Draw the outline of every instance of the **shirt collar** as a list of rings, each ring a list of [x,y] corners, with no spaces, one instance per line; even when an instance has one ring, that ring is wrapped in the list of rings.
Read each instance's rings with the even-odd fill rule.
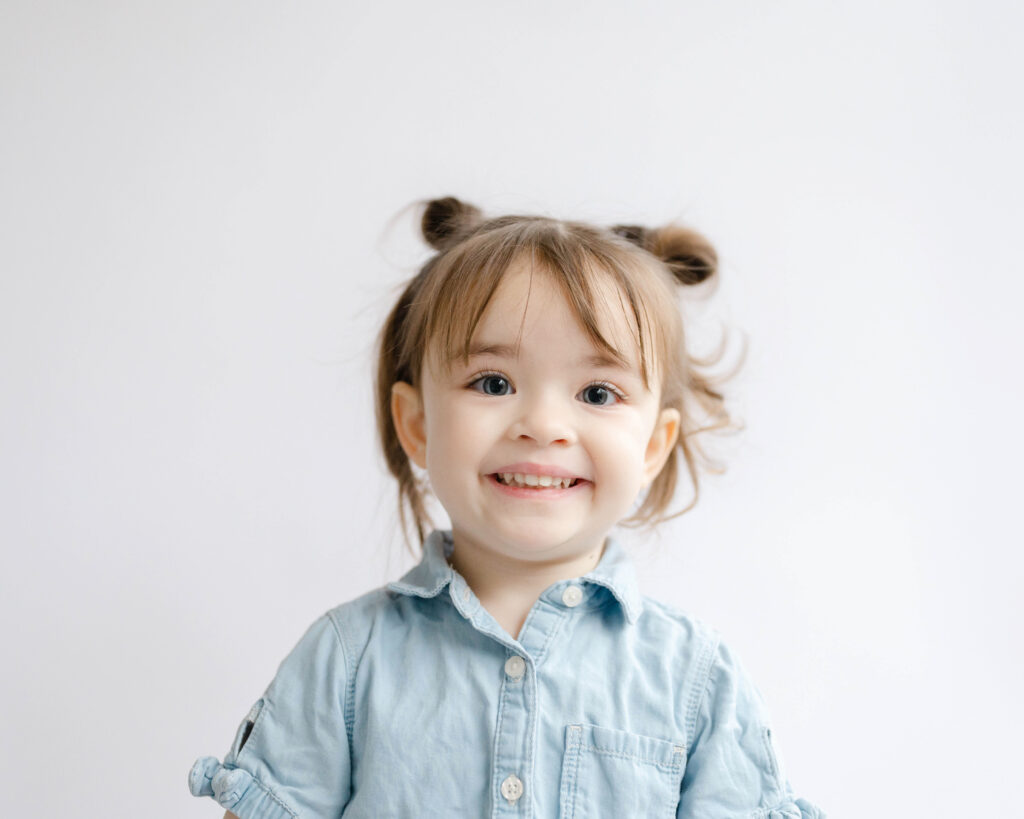
[[[423,556],[419,564],[408,571],[400,580],[389,583],[387,587],[396,592],[425,598],[436,596],[455,578],[455,571],[447,562],[454,549],[450,531],[436,530],[429,535],[423,545]],[[598,565],[590,572],[577,580],[607,588],[622,608],[629,623],[634,624],[644,609],[632,561],[622,545],[613,538],[609,537]]]

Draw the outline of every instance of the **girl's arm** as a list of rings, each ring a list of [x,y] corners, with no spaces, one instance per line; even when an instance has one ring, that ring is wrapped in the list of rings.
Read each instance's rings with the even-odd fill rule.
[[[274,679],[244,719],[223,762],[214,757],[201,757],[189,773],[189,790],[196,796],[213,797],[228,813],[226,818],[258,816],[268,819],[285,819],[296,816],[340,816],[349,799],[351,770],[348,737],[344,717],[348,684],[347,661],[338,625],[330,612],[316,621],[280,665]]]
[[[807,801],[796,797],[779,763],[773,747],[768,715],[760,694],[736,656],[720,642],[711,667],[697,716],[696,734],[686,765],[676,819],[703,819],[707,817],[762,816],[784,816],[791,819],[824,819],[824,813]]]
[[[239,818],[229,811],[225,813],[224,819],[237,819]]]

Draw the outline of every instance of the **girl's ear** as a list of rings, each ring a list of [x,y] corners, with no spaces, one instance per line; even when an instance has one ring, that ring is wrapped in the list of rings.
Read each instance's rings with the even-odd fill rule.
[[[420,392],[410,384],[403,382],[397,382],[392,385],[391,396],[391,411],[393,423],[401,446],[411,461],[421,468],[426,468],[426,433],[422,398]]]
[[[680,423],[680,413],[674,408],[663,408],[660,413],[653,432],[649,440],[645,454],[644,471],[644,485],[650,485],[660,472],[676,444],[678,439]]]

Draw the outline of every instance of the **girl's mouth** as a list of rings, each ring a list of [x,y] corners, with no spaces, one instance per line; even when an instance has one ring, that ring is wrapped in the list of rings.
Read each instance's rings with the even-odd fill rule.
[[[512,488],[530,490],[539,492],[570,488],[578,485],[583,479],[567,477],[563,478],[549,475],[540,475],[524,473],[493,473],[490,477],[500,485]]]

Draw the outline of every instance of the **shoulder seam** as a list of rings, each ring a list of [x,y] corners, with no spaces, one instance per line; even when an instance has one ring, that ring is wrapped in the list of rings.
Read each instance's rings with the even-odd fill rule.
[[[686,730],[687,734],[687,757],[691,756],[696,740],[696,726],[698,714],[706,698],[710,682],[714,656],[719,646],[721,639],[717,633],[712,632],[710,637],[698,658],[698,664],[695,683],[691,690],[687,710]]]
[[[345,690],[343,706],[343,715],[349,748],[350,759],[352,758],[353,744],[355,684],[355,673],[351,673],[350,651],[340,624],[338,620],[338,606],[327,613],[342,651],[342,656],[345,667]]]

